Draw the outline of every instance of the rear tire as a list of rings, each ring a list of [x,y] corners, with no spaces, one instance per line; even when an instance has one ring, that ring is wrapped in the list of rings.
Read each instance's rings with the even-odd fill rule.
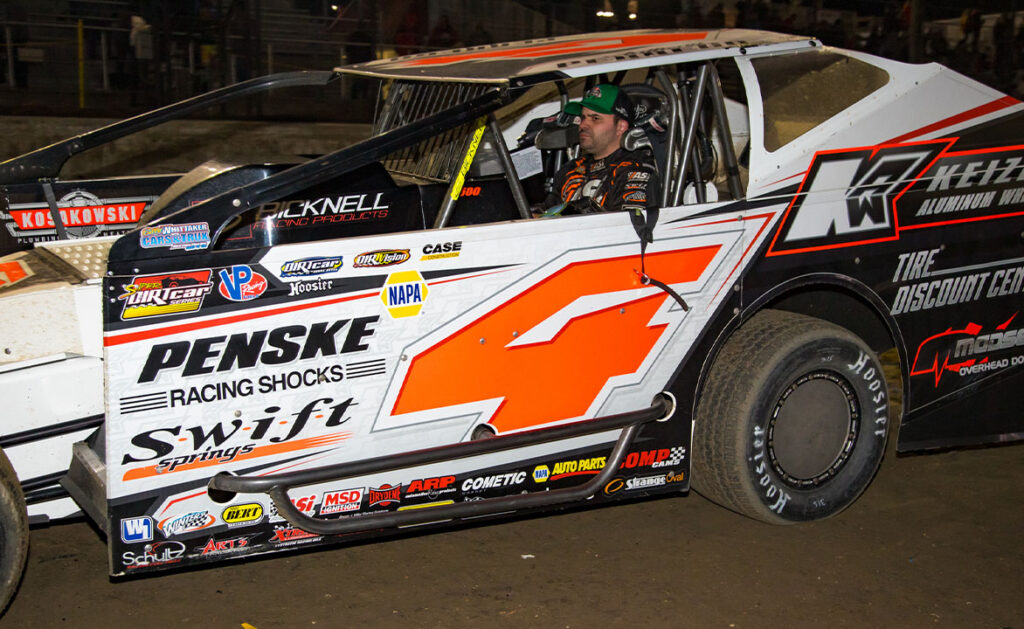
[[[710,370],[697,407],[694,431],[693,485],[698,492],[730,510],[770,523],[783,524],[822,519],[834,515],[850,505],[870,483],[884,454],[889,413],[887,387],[878,359],[862,340],[845,329],[819,319],[782,311],[763,310],[741,327],[725,345]]]
[[[0,449],[0,614],[5,610],[18,587],[24,570],[27,553],[29,536],[27,510],[23,494],[15,472],[5,453]]]

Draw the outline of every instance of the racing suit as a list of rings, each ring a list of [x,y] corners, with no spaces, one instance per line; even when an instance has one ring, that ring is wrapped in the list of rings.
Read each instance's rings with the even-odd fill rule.
[[[607,158],[597,160],[584,156],[566,164],[555,175],[553,188],[545,201],[547,208],[563,203],[569,204],[563,213],[587,213],[625,210],[636,216],[642,216],[645,210],[657,208],[660,186],[656,164],[650,150],[629,151],[619,148]]]

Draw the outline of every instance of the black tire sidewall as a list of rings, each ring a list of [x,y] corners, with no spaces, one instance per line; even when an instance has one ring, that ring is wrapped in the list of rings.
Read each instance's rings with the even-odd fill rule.
[[[822,519],[840,512],[855,500],[870,483],[884,454],[888,421],[888,397],[883,372],[875,354],[859,340],[842,329],[829,325],[803,337],[793,339],[777,351],[761,386],[752,383],[751,405],[745,428],[744,448],[746,477],[744,481],[745,489],[764,511],[766,518],[784,522],[798,522]],[[852,451],[834,476],[816,486],[800,487],[787,482],[772,466],[767,435],[772,415],[785,390],[804,375],[823,372],[843,380],[856,401],[857,415]]]
[[[24,498],[16,475],[5,453],[0,449],[0,614],[5,610],[18,587],[23,573],[27,554],[28,540],[28,522]]]

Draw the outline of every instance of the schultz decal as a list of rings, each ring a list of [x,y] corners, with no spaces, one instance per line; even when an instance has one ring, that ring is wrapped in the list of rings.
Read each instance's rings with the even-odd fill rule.
[[[281,268],[281,277],[293,277],[312,276],[333,273],[343,266],[343,260],[342,256],[332,256],[330,257],[312,257],[289,261],[284,263]]]
[[[186,548],[183,543],[175,541],[164,541],[145,545],[142,553],[127,551],[122,554],[122,562],[126,569],[130,570],[140,568],[153,567],[172,564],[180,562],[185,552]]]
[[[354,257],[353,267],[360,268],[366,268],[390,266],[400,264],[406,261],[410,258],[410,253],[408,249],[400,250],[378,250],[360,254]]]
[[[218,274],[220,279],[219,292],[221,296],[229,300],[239,302],[257,298],[265,292],[268,286],[268,282],[264,276],[254,271],[248,265],[237,265],[226,269],[220,270]]]
[[[171,274],[134,276],[131,283],[123,286],[124,292],[117,297],[124,303],[121,315],[123,321],[137,318],[193,312],[200,309],[205,298],[212,290],[211,271],[207,269]]]
[[[169,224],[143,227],[140,233],[140,246],[147,249],[152,248],[162,248],[191,250],[206,249],[210,244],[210,237],[209,224],[205,222],[183,224]]]

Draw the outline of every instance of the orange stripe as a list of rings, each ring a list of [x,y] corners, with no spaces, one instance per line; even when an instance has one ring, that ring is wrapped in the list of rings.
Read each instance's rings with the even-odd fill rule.
[[[1021,103],[1018,99],[1009,96],[1005,96],[1001,98],[931,124],[920,128],[916,130],[891,139],[880,144],[895,144],[913,138],[978,117]]]
[[[277,443],[260,446],[245,454],[239,455],[233,458],[230,463],[277,454],[316,448],[335,444],[350,437],[352,433],[346,432],[317,436],[286,443]],[[215,458],[204,461],[197,461],[181,465],[170,471],[158,471],[156,465],[152,465],[133,469],[126,471],[122,480],[127,481],[153,477],[158,475],[198,469],[226,464]]]

